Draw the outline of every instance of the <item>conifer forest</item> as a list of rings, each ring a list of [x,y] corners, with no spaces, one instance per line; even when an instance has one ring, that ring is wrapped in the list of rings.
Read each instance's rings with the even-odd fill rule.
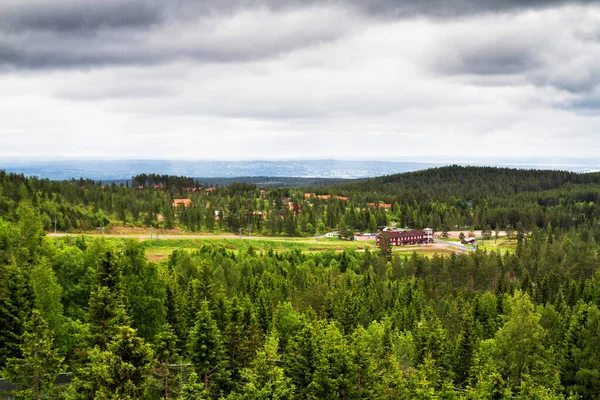
[[[213,187],[192,178],[141,174],[121,184],[85,180],[53,181],[0,172],[0,356],[1,398],[38,399],[494,399],[598,399],[600,393],[600,174],[453,166],[337,184],[328,187],[262,188],[245,182]],[[121,227],[170,230],[189,233],[261,235],[271,237],[314,237],[335,230],[344,241],[361,232],[376,232],[391,226],[432,229],[438,234],[450,231],[475,231],[503,233],[513,247],[435,254],[374,248],[319,251],[279,250],[249,245],[243,251],[208,242],[191,249],[174,249],[164,260],[152,261],[146,257],[146,241],[96,233]],[[175,200],[190,200],[179,207]]]

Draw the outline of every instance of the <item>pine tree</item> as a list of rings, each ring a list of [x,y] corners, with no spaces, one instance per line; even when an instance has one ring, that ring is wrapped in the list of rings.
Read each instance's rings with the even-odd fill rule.
[[[352,360],[354,383],[353,387],[354,397],[352,398],[363,399],[380,398],[383,392],[382,382],[377,373],[377,364],[369,342],[369,338],[367,332],[360,324],[355,330],[352,336],[352,349],[351,354]]]
[[[136,329],[138,335],[148,341],[160,332],[161,328],[165,321],[165,314],[164,301],[166,293],[163,285],[159,278],[159,273],[156,264],[147,262],[144,252],[143,246],[139,243],[132,240],[126,243],[124,252],[125,258],[123,265],[123,274],[124,294],[128,300],[132,322],[132,327]]]
[[[19,238],[18,242],[17,259],[20,264],[26,263],[30,263],[35,260],[36,256],[41,250],[42,245],[45,233],[43,223],[38,212],[27,202],[20,202],[16,211],[19,221],[17,225],[18,229]]]
[[[468,378],[473,354],[475,350],[477,338],[474,331],[474,319],[470,309],[469,311],[464,314],[461,326],[461,331],[458,336],[456,343],[456,347],[454,369],[456,372],[456,381],[460,388],[464,386]]]
[[[225,365],[224,349],[220,332],[214,319],[213,319],[209,310],[207,301],[202,301],[200,305],[200,310],[196,316],[196,322],[189,335],[188,344],[188,354],[194,366],[195,371],[200,375],[204,383],[204,389],[209,391],[211,378],[221,373]]]
[[[600,392],[600,346],[600,312],[597,306],[580,303],[574,311],[566,334],[561,367],[561,379],[567,391],[571,391],[586,398],[592,398]]]
[[[244,371],[247,383],[242,387],[241,395],[236,398],[252,400],[261,400],[265,399],[278,400],[290,399],[293,397],[294,389],[291,379],[285,376],[283,369],[279,367],[275,364],[277,359],[277,350],[279,346],[278,339],[275,335],[268,335],[263,349],[258,351],[253,363],[253,367]]]
[[[139,399],[151,397],[153,386],[152,373],[155,362],[154,355],[151,347],[138,337],[133,329],[127,326],[119,326],[104,351],[98,345],[88,352],[88,361],[83,367],[76,370],[73,385],[75,389],[77,399]]]
[[[318,363],[318,359],[321,346],[321,335],[319,329],[319,321],[304,320],[302,327],[297,334],[290,340],[286,354],[285,362],[285,371],[287,376],[291,378],[292,382],[296,388],[296,393],[299,398],[306,398],[308,393],[308,386],[312,383]]]
[[[439,389],[442,383],[450,379],[453,375],[451,359],[453,355],[446,331],[443,327],[438,318],[429,321],[416,331],[418,364],[422,364],[427,357],[431,357],[434,362],[434,366],[437,370],[437,376],[441,378],[431,383]]]
[[[23,342],[20,347],[23,358],[8,358],[5,370],[5,375],[8,380],[16,385],[19,391],[23,391],[26,395],[36,399],[53,392],[55,379],[62,368],[63,357],[58,356],[58,351],[53,344],[52,332],[39,310],[33,309],[30,318],[25,325],[25,332],[22,337]]]
[[[171,371],[169,365],[178,361],[179,357],[177,347],[178,339],[170,324],[166,323],[163,326],[162,331],[155,337],[155,354],[159,364],[159,368],[155,371],[161,383],[161,398],[170,398],[177,394],[176,382],[174,383],[174,379],[171,375]],[[181,376],[175,376],[175,380],[181,379]]]
[[[530,381],[538,385],[553,389],[559,386],[558,378],[553,363],[554,359],[551,349],[545,347],[547,333],[540,323],[541,314],[535,310],[529,295],[517,291],[509,301],[510,311],[503,327],[498,330],[495,337],[498,352],[497,356],[500,363],[500,370],[506,378],[511,389],[517,389],[523,382],[525,375],[529,377]]]
[[[4,366],[7,359],[12,357],[21,358],[20,344],[22,343],[22,336],[25,330],[25,321],[29,318],[33,303],[33,292],[28,279],[24,272],[18,267],[14,265],[0,265],[0,369]]]
[[[66,353],[65,342],[69,339],[65,337],[66,320],[63,314],[63,306],[61,302],[62,292],[62,287],[58,284],[54,272],[48,262],[44,257],[41,261],[34,266],[31,272],[31,281],[35,297],[35,307],[40,311],[50,327],[50,330],[54,332],[55,342],[62,351],[62,355]]]
[[[476,400],[502,400],[510,397],[511,393],[497,367],[495,360],[497,351],[496,344],[494,339],[488,339],[480,342],[475,352],[470,370],[470,384],[467,390],[468,398]]]
[[[356,370],[352,364],[351,352],[346,340],[334,323],[331,323],[320,330],[321,344],[317,350],[316,368],[313,375],[312,380],[307,389],[307,398],[312,399],[328,399],[332,398],[347,399],[354,398],[356,386],[355,383],[357,379],[355,375]]]
[[[130,320],[127,314],[126,309],[123,284],[119,258],[115,251],[110,250],[103,253],[102,257],[99,262],[98,269],[96,275],[96,287],[92,292],[90,298],[88,314],[88,322],[90,322],[92,338],[90,346],[99,345],[101,350],[105,350],[108,343],[116,333],[118,327],[122,325],[130,325]]]

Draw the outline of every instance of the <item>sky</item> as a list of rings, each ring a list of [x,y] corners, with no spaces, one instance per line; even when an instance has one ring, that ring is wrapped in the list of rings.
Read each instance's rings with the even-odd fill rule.
[[[249,160],[319,158],[389,160],[566,157],[596,158],[600,150],[600,3],[591,1],[443,0],[294,0],[142,0],[1,0],[0,5],[0,157],[76,158],[191,159]]]

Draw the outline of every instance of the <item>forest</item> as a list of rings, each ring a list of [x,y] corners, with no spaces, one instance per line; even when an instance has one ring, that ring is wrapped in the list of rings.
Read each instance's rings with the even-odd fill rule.
[[[207,190],[196,183],[173,177],[154,176],[133,187],[109,185],[83,180],[56,182],[0,173],[0,376],[13,385],[12,395],[21,399],[476,399],[597,399],[600,392],[600,306],[598,174],[451,167],[327,187],[292,190],[283,188],[264,191],[246,182]],[[330,227],[344,223],[358,230],[366,213],[375,220],[374,229],[394,221],[410,226],[486,227],[515,226],[515,251],[477,251],[447,256],[356,250],[310,252],[261,250],[236,251],[208,243],[192,250],[175,250],[164,262],[148,262],[143,242],[131,239],[85,236],[47,237],[56,219],[59,230],[75,232],[101,224],[134,223],[133,215],[156,222],[148,215],[166,214],[173,198],[192,198],[192,206],[173,210],[173,224],[193,230],[180,215],[206,209],[241,210],[276,209],[287,199],[300,205],[276,220],[294,222],[293,234],[303,235],[301,219]],[[367,205],[379,201],[394,205],[389,211]],[[212,229],[228,229],[226,215]],[[67,373],[68,383],[56,384],[56,376]],[[269,220],[256,227],[269,230]],[[193,229],[206,229],[202,222]]]
[[[259,188],[255,184],[238,182],[223,186],[208,187],[191,178],[151,174],[134,176],[131,183],[109,184],[87,180],[54,181],[0,171],[0,213],[6,221],[17,221],[16,211],[20,202],[27,201],[39,212],[45,230],[77,233],[103,227],[107,233],[114,226],[172,229],[176,228],[192,232],[236,233],[241,229],[247,234],[270,236],[312,236],[335,230],[358,232],[372,232],[391,224],[411,228],[431,227],[436,231],[463,229],[522,229],[545,228],[549,223],[558,228],[567,229],[600,218],[600,173],[581,174],[562,171],[523,170],[502,168],[451,166],[326,186],[297,188]],[[173,199],[191,199],[189,206],[172,207]]]

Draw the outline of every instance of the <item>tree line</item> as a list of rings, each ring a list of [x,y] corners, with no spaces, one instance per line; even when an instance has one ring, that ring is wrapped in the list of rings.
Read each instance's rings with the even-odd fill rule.
[[[237,183],[208,189],[191,178],[150,174],[133,177],[132,184],[105,184],[88,180],[53,181],[0,172],[0,214],[8,221],[18,221],[16,212],[20,202],[26,201],[39,212],[45,231],[79,232],[114,226],[148,227],[215,232],[238,232],[241,228],[245,233],[274,236],[310,236],[336,230],[347,232],[373,232],[391,224],[409,228],[430,227],[437,231],[462,229],[509,230],[541,228],[551,225],[563,229],[584,225],[593,226],[600,218],[600,175],[596,173],[580,174],[561,171],[544,171],[452,166],[323,187],[291,188],[271,188],[264,191],[252,183]],[[186,197],[192,200],[190,207],[173,207],[172,200]],[[383,203],[392,205],[388,211],[383,207]],[[329,198],[320,198],[324,194],[330,194]]]
[[[45,237],[43,215],[26,199],[15,208],[16,220],[0,220],[0,374],[18,387],[15,394],[21,398],[111,399],[150,399],[154,398],[213,399],[505,399],[595,399],[600,391],[600,281],[598,247],[600,226],[587,224],[566,228],[550,225],[516,233],[516,251],[438,256],[347,250],[342,253],[258,250],[234,252],[221,246],[205,245],[193,251],[175,250],[168,260],[158,264],[146,261],[145,244],[132,240]],[[55,387],[54,379],[60,371],[72,372],[72,383]]]

